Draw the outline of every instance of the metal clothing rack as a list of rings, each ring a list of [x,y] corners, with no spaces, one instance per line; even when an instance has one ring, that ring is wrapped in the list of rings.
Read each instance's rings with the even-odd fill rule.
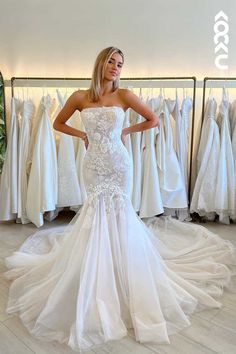
[[[175,77],[136,77],[120,78],[120,82],[124,82],[131,86],[133,85],[139,88],[142,87],[149,88],[147,87],[166,88],[180,88],[180,87],[193,89],[192,97],[193,105],[192,109],[191,132],[190,148],[189,169],[188,194],[188,200],[190,204],[190,194],[192,174],[192,163],[193,149],[194,131],[195,109],[196,89],[196,85],[197,81],[195,76],[187,77],[189,76],[177,76]],[[73,78],[53,77],[11,77],[11,93],[14,98],[14,87],[18,87],[16,86],[17,81],[26,81],[27,85],[23,85],[29,87],[30,81],[31,83],[30,87],[40,87],[40,82],[51,81],[50,87],[58,87],[58,82],[64,83],[69,82],[73,83],[72,87],[78,87],[78,83],[90,83],[91,78],[79,78],[71,77]],[[184,86],[180,86],[180,83],[184,84]],[[156,80],[155,87],[153,84]],[[23,87],[20,84],[19,87]],[[77,85],[74,84],[77,82]]]
[[[204,119],[205,105],[206,95],[207,81],[224,81],[228,83],[230,81],[236,81],[236,77],[205,77],[203,83],[203,92],[202,105],[202,109],[201,126],[201,130],[202,130],[203,121]],[[222,84],[214,86],[215,88],[218,87],[222,87]],[[232,87],[236,88],[236,82],[235,85]],[[201,131],[200,132],[201,135]]]
[[[160,85],[155,87],[163,87],[174,88],[183,87],[178,84],[181,79],[182,83],[185,79],[184,85],[185,88],[190,87],[196,86],[196,77],[186,77],[147,77],[125,78],[120,78],[120,81],[123,82],[127,81],[127,83],[136,85],[139,81],[139,85],[136,87],[140,87],[140,80],[142,85],[145,85],[141,87],[149,88],[147,87],[153,87],[152,81],[159,81]],[[57,82],[65,83],[71,81],[73,87],[79,87],[74,83],[78,82],[85,83],[89,84],[92,78],[79,78],[71,77],[73,78],[53,77],[12,77],[10,81],[11,91],[13,97],[14,95],[14,89],[17,85],[16,81],[22,81],[27,84],[23,86],[29,86],[30,82],[32,87],[40,87],[40,84],[46,81],[52,81],[49,87],[58,87]],[[191,81],[193,81],[195,85],[192,85]],[[23,87],[20,84],[19,87]]]

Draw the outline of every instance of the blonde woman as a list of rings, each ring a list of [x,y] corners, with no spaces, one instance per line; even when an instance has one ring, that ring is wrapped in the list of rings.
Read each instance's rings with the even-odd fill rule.
[[[84,180],[88,196],[81,210],[66,228],[40,231],[23,244],[20,250],[5,260],[10,269],[5,275],[10,279],[14,279],[10,289],[7,313],[19,312],[22,321],[29,331],[38,338],[48,341],[55,340],[69,345],[72,349],[80,351],[92,349],[108,341],[120,339],[131,333],[129,329],[134,329],[135,339],[140,342],[169,342],[169,335],[179,331],[190,324],[188,317],[196,308],[217,307],[222,306],[210,294],[213,285],[214,294],[230,281],[230,270],[226,265],[233,261],[232,245],[211,234],[204,228],[186,225],[177,221],[163,220],[157,225],[151,222],[148,228],[135,213],[129,195],[131,181],[130,158],[123,143],[127,134],[147,129],[158,125],[160,119],[139,98],[128,90],[118,88],[119,78],[124,61],[123,53],[115,47],[105,48],[98,56],[95,65],[90,89],[76,92],[70,97],[54,122],[54,128],[63,132],[83,139],[87,149],[83,163]],[[130,107],[144,117],[147,121],[122,129],[125,111]],[[79,131],[65,124],[76,109],[80,111],[85,131]]]

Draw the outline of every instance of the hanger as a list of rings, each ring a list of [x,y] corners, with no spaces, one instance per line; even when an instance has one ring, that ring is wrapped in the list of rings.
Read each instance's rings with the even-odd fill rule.
[[[68,90],[68,86],[66,82],[66,79],[65,77],[64,80],[66,84],[65,87],[65,95],[67,98]]]
[[[29,80],[27,77],[26,89],[26,93],[27,101],[29,100]]]
[[[229,101],[229,93],[224,83],[222,90],[222,100],[226,100]]]
[[[155,97],[154,96],[153,91],[153,87],[151,87],[151,98]]]
[[[176,87],[175,91],[176,101],[178,98],[178,88]]]
[[[143,102],[143,96],[142,87],[140,87],[139,90],[139,97]]]
[[[159,95],[162,97],[163,97],[163,89],[164,88],[160,87]]]
[[[209,99],[212,99],[213,98],[212,91],[212,86],[211,88],[210,86],[208,95]]]
[[[21,96],[23,101],[25,101],[25,96],[24,87],[21,87],[21,93],[22,95]]]
[[[163,98],[166,99],[165,88],[161,89],[163,90]]]

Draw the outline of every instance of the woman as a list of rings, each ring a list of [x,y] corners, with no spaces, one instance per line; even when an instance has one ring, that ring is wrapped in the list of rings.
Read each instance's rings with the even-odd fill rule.
[[[188,316],[195,310],[222,306],[213,298],[222,294],[223,286],[229,286],[231,277],[230,264],[235,262],[235,256],[232,244],[211,233],[202,227],[183,223],[170,219],[150,219],[147,226],[136,214],[130,201],[131,163],[128,153],[122,142],[127,134],[151,128],[159,123],[158,117],[129,90],[119,89],[118,82],[124,60],[122,52],[118,48],[110,47],[105,49],[97,56],[90,89],[73,93],[54,122],[54,128],[68,134],[80,137],[84,140],[87,150],[83,163],[84,180],[88,196],[81,210],[65,229],[55,228],[38,232],[26,241],[19,251],[6,259],[6,263],[10,270],[4,274],[10,279],[14,279],[10,288],[7,312],[12,313],[18,312],[24,324],[32,334],[39,338],[50,341],[55,340],[66,343],[75,350],[89,350],[110,340],[120,339],[128,334],[128,329],[134,329],[135,339],[141,342],[169,342],[169,335],[177,332],[190,324]],[[125,112],[130,107],[144,117],[146,121],[128,128],[122,129]],[[75,110],[79,110],[86,132],[79,131],[65,124]]]

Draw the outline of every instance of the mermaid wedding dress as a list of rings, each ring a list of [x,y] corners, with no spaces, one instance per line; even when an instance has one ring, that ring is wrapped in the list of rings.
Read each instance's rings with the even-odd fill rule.
[[[103,344],[108,341],[120,339],[134,330],[135,339],[140,342],[170,342],[169,336],[190,325],[188,314],[207,308],[222,307],[216,298],[222,294],[223,287],[231,285],[235,262],[235,249],[233,244],[220,238],[203,227],[180,222],[169,217],[151,218],[144,223],[134,211],[130,198],[130,188],[132,184],[131,163],[129,155],[120,138],[125,114],[120,106],[84,108],[80,114],[90,142],[83,163],[83,174],[88,198],[68,226],[39,231],[25,241],[19,250],[6,258],[6,264],[9,269],[4,275],[13,281],[10,287],[7,313],[18,313],[23,323],[32,335],[46,341],[56,340],[62,343],[66,343],[74,350],[85,351]]]

